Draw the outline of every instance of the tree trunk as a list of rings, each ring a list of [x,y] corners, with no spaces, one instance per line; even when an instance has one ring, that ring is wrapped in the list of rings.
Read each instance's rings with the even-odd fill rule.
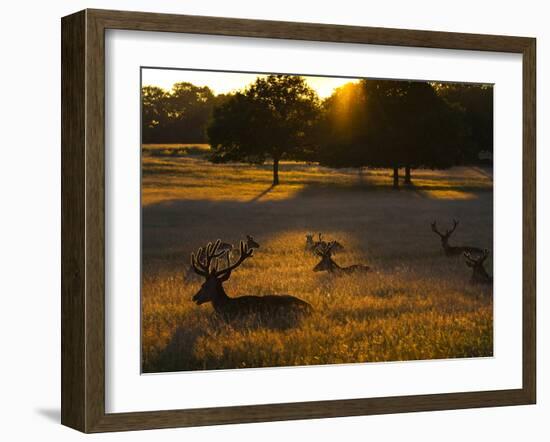
[[[399,175],[398,171],[399,171],[398,167],[393,167],[393,188],[395,189],[399,189]]]
[[[412,184],[411,177],[411,168],[410,166],[406,166],[405,169],[405,178],[404,182],[406,185],[410,185]]]
[[[279,183],[279,158],[274,158],[273,161],[273,186],[278,185]]]

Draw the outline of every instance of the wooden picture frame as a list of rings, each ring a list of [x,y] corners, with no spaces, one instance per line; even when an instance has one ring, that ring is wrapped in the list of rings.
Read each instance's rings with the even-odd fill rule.
[[[86,10],[62,18],[62,407],[61,416],[62,424],[84,432],[98,432],[316,418],[529,404],[536,403],[536,309],[535,302],[536,280],[536,139],[535,123],[536,107],[536,75],[535,70],[536,40],[532,38],[302,23],[99,10]],[[523,71],[523,384],[520,389],[306,402],[107,414],[105,410],[105,184],[105,29],[152,31],[298,40],[517,53],[522,55]]]

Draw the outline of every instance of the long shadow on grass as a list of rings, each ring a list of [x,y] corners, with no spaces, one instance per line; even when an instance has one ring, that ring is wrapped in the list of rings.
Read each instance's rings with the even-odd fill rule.
[[[254,318],[245,318],[233,322],[229,325],[224,323],[215,313],[198,323],[190,321],[184,326],[177,327],[166,346],[160,352],[145,363],[143,367],[143,373],[153,373],[198,370],[209,370],[219,368],[216,363],[212,364],[195,356],[195,345],[201,337],[208,337],[213,340],[217,334],[223,339],[230,329],[237,330],[243,333],[260,329],[283,332],[300,325],[300,319],[291,317],[287,318],[275,318],[271,321],[261,323]]]
[[[268,194],[270,192],[275,188],[275,187],[274,183],[267,188],[249,201],[249,202],[253,202],[257,201]]]
[[[200,370],[206,368],[203,362],[195,357],[194,351],[196,343],[199,339],[207,334],[206,330],[212,326],[208,321],[199,321],[199,323],[192,321],[187,321],[185,326],[179,326],[173,333],[167,345],[156,355],[144,363],[143,368],[143,373],[170,372],[184,370]]]
[[[235,244],[249,234],[262,244],[268,239],[292,231],[316,233],[323,232],[330,238],[333,231],[346,231],[353,238],[359,249],[370,247],[379,243],[390,253],[394,247],[397,255],[407,255],[407,250],[419,256],[418,244],[424,244],[432,250],[437,250],[441,247],[428,226],[435,219],[444,224],[455,218],[461,220],[461,226],[456,235],[456,242],[476,242],[477,237],[483,238],[492,237],[492,192],[480,192],[478,198],[467,200],[441,200],[417,197],[415,192],[394,192],[390,191],[366,192],[359,188],[334,189],[326,187],[313,186],[303,190],[291,198],[280,200],[233,201],[229,200],[182,200],[157,203],[142,208],[142,250],[144,272],[153,261],[159,260],[171,262],[180,266],[189,262],[190,252],[217,238]],[[394,236],[397,241],[387,241]],[[303,249],[303,243],[295,246]],[[472,237],[463,239],[463,234]],[[380,236],[379,232],[384,232],[385,237]],[[485,248],[491,245],[482,243]]]

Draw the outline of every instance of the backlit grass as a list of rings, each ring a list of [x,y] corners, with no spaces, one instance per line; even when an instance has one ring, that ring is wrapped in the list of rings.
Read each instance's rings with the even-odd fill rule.
[[[397,192],[391,190],[390,171],[333,170],[307,164],[285,163],[281,169],[281,185],[270,190],[271,166],[231,165],[212,165],[196,150],[192,154],[144,156],[143,185],[142,363],[144,372],[450,358],[492,356],[493,305],[491,289],[469,286],[470,271],[461,258],[445,258],[438,239],[428,225],[435,218],[443,229],[455,217],[461,222],[450,242],[492,248],[492,180],[482,171],[463,167],[446,171],[413,171],[414,188]],[[284,332],[218,322],[209,303],[198,307],[190,299],[202,283],[189,272],[189,252],[216,238],[235,243],[251,233],[262,247],[234,273],[225,286],[230,297],[247,294],[291,294],[311,303],[316,312],[298,327]],[[323,232],[326,239],[338,239],[347,249],[334,258],[340,264],[366,263],[373,268],[373,274],[336,277],[311,271],[319,259],[304,251],[305,234]],[[491,274],[491,256],[486,266]]]

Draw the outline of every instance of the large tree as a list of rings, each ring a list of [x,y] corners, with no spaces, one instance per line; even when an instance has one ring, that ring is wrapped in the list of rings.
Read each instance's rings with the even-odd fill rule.
[[[399,168],[405,167],[405,182],[411,183],[411,169],[416,167],[445,168],[454,164],[459,143],[459,118],[454,111],[435,91],[430,83],[422,82],[387,80],[363,80],[359,83],[341,88],[327,101],[324,122],[330,129],[325,129],[327,136],[321,146],[320,162],[330,166],[343,167],[377,167],[393,169],[393,183],[395,188],[399,187],[398,176]],[[342,102],[347,103],[347,120],[342,123],[338,107]],[[344,136],[339,135],[341,125],[346,128]]]
[[[260,164],[269,159],[273,161],[273,185],[279,184],[279,162],[283,159],[302,159],[307,157],[312,145],[313,128],[319,113],[319,100],[314,90],[309,87],[304,78],[290,75],[270,75],[266,77],[260,77],[251,85],[242,92],[235,93],[222,104],[214,109],[213,117],[207,132],[212,151],[212,160],[216,162],[240,161]]]

